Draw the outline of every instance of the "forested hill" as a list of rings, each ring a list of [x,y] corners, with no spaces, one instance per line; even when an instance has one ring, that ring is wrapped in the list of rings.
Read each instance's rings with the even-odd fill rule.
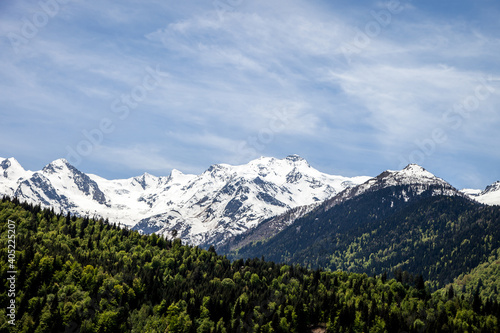
[[[196,247],[183,246],[179,240],[169,241],[155,235],[147,236],[98,221],[55,214],[51,211],[5,199],[0,202],[0,274],[4,287],[0,294],[0,332],[307,332],[318,326],[331,332],[446,332],[470,331],[497,332],[500,313],[498,302],[488,304],[464,297],[439,293],[430,294],[421,278],[417,278],[414,285],[354,273],[313,271],[294,265],[277,264],[256,259],[230,261],[211,250],[206,251]],[[16,241],[15,268],[17,272],[15,282],[15,326],[10,325],[6,310],[12,299],[7,290],[12,287],[7,279],[10,264],[7,258],[9,220],[15,222]]]
[[[443,292],[449,292],[449,288],[453,287],[455,293],[459,296],[463,294],[468,297],[476,295],[486,300],[493,300],[500,301],[500,249],[492,252],[489,260],[479,265],[470,272],[462,274],[457,278],[455,279],[454,283],[443,289]]]
[[[350,271],[371,275],[398,270],[407,271],[413,274],[420,274],[431,283],[433,289],[442,287],[461,274],[466,273],[488,259],[492,251],[500,248],[500,207],[483,205],[459,196],[432,196],[430,192],[412,196],[411,187],[399,186],[384,189],[357,197],[340,204],[326,211],[319,209],[308,214],[272,238],[246,246],[231,254],[233,258],[261,256],[276,262],[297,263],[314,268],[319,267],[325,269]],[[407,193],[411,199],[395,196],[391,193]]]

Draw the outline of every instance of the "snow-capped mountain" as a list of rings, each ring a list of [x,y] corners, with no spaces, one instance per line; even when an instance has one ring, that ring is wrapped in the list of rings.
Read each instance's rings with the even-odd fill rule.
[[[174,169],[168,177],[157,177],[147,174],[127,179],[108,180],[95,175],[82,173],[63,159],[56,160],[37,172],[25,170],[14,158],[0,159],[0,193],[62,211],[80,215],[100,216],[114,222],[124,224],[146,233],[154,232],[169,235],[175,231],[177,236],[192,244],[221,241],[228,236],[235,235],[255,226],[265,219],[283,213],[292,208],[320,203],[347,188],[364,182],[370,177],[358,177],[350,178],[325,174],[313,168],[301,157],[294,155],[281,159],[263,157],[244,165],[234,166],[223,164],[214,165],[200,175],[186,175]]]
[[[500,205],[500,180],[491,185],[487,186],[485,190],[466,189],[460,190],[471,198],[481,203],[489,205]]]
[[[0,176],[0,193],[17,197],[22,200],[40,204],[44,206],[71,212],[85,214],[90,213],[92,208],[96,208],[107,207],[106,198],[95,182],[88,176],[78,170],[62,159],[57,160],[47,165],[40,171],[35,172],[24,170],[20,164],[13,158],[3,159],[0,165],[2,174]]]
[[[405,201],[409,200],[411,195],[416,196],[420,195],[425,191],[431,191],[431,195],[446,195],[450,196],[455,195],[463,196],[463,194],[447,182],[431,173],[419,165],[414,164],[410,164],[403,169],[398,171],[388,170],[360,185],[346,189],[338,195],[329,200],[325,205],[328,207],[353,198],[368,192],[374,192],[385,188],[397,186],[404,187],[411,189],[411,194],[403,188],[401,191],[395,191],[393,195],[404,199]]]
[[[437,177],[420,166],[415,164],[411,164],[402,170],[398,171],[387,170],[376,177],[369,179],[365,182],[358,185],[349,187],[340,192],[336,195],[320,204],[299,207],[269,219],[260,224],[255,228],[235,237],[229,238],[219,247],[222,251],[228,252],[256,241],[270,238],[285,228],[291,225],[306,214],[316,215],[320,212],[325,212],[342,203],[364,195],[370,193],[380,191],[384,189],[391,188],[388,193],[381,194],[376,196],[376,202],[372,203],[379,207],[386,205],[392,208],[396,202],[407,202],[416,197],[421,196],[425,191],[426,195],[466,196],[442,179]]]
[[[159,196],[170,200],[170,206],[159,213],[142,220],[133,228],[145,232],[170,233],[173,229],[183,238],[194,244],[207,243],[218,243],[229,237],[240,233],[257,225],[262,221],[270,217],[281,214],[292,208],[322,202],[348,187],[362,183],[370,177],[356,177],[352,178],[328,175],[315,170],[303,159],[295,154],[284,159],[269,158],[265,157],[252,161],[246,165],[234,166],[223,164],[213,165],[207,171],[185,183],[181,191],[175,197],[164,193]]]

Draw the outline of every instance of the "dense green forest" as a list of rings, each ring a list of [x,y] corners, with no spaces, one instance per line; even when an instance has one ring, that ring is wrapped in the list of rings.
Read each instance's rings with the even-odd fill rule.
[[[443,292],[448,292],[449,288],[453,287],[456,294],[460,296],[464,293],[468,298],[471,295],[477,295],[483,299],[488,300],[495,300],[500,302],[500,249],[492,252],[489,260],[479,265],[470,272],[461,274],[452,284],[444,288],[443,287]]]
[[[413,274],[421,274],[430,284],[432,291],[443,287],[461,274],[469,271],[487,260],[493,251],[500,248],[500,207],[485,206],[457,196],[431,196],[432,191],[414,197],[418,199],[408,201],[403,197],[391,196],[391,193],[411,193],[411,188],[389,188],[355,198],[325,211],[312,212],[270,239],[252,243],[229,254],[230,258],[261,256],[276,262],[297,263],[313,268],[319,267],[332,271],[339,270],[376,275],[397,270],[407,271]]]
[[[421,275],[408,279],[387,279],[385,274],[375,277],[364,274],[310,270],[297,265],[278,264],[260,259],[236,260],[232,262],[225,257],[216,254],[212,247],[208,250],[182,245],[180,240],[167,240],[154,234],[147,236],[111,225],[104,221],[73,217],[5,198],[0,203],[0,274],[4,287],[1,292],[0,332],[308,332],[314,327],[323,327],[329,332],[459,332],[473,331],[496,332],[499,328],[500,307],[496,301],[490,302],[477,297],[439,292],[431,294]],[[16,271],[15,290],[16,311],[15,326],[9,325],[6,307],[12,299],[7,292],[10,287],[8,252],[8,219],[15,222],[16,241],[15,266]]]

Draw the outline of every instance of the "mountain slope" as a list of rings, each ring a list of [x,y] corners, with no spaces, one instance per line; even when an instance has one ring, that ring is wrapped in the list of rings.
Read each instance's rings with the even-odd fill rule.
[[[325,174],[314,169],[303,159],[295,154],[282,159],[261,158],[239,166],[223,164],[214,165],[200,175],[186,175],[174,169],[168,177],[156,177],[148,174],[123,180],[108,180],[95,175],[86,175],[72,166],[64,159],[56,160],[39,171],[34,172],[24,170],[15,159],[0,159],[0,194],[15,196],[19,199],[79,215],[99,216],[130,226],[144,233],[174,234],[191,244],[217,244],[232,235],[238,234],[273,216],[281,214],[292,208],[320,203],[348,187],[365,182],[370,177],[356,177],[350,178]]]
[[[313,205],[300,206],[289,210],[282,214],[272,217],[261,222],[255,227],[234,236],[227,238],[216,246],[217,251],[223,253],[228,253],[243,247],[252,243],[268,239],[274,236],[291,224],[299,218],[304,216],[320,205],[318,204],[311,204]],[[209,244],[202,244],[202,245],[206,246]]]
[[[472,201],[444,181],[415,166],[410,166],[401,171],[385,172],[363,184],[346,190],[313,210],[306,216],[299,219],[272,238],[242,247],[231,254],[234,258],[262,256],[274,261],[303,264],[335,270],[339,269],[370,274],[379,274],[399,268],[414,274],[421,274],[436,287],[451,282],[454,277],[476,266],[488,256],[492,248],[500,247],[500,208],[481,205]]]
[[[487,261],[483,262],[468,272],[465,272],[459,276],[448,286],[442,290],[443,294],[449,292],[449,288],[453,286],[454,292],[457,296],[466,295],[464,296],[470,299],[477,293],[482,299],[500,301],[500,248],[493,250]]]

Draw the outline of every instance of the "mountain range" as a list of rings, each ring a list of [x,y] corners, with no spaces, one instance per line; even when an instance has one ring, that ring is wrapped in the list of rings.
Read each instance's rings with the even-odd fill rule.
[[[258,227],[229,239],[217,250],[228,255],[231,259],[263,257],[271,261],[336,271],[337,270],[368,274],[370,276],[399,271],[422,275],[431,288],[440,288],[451,282],[460,275],[467,272],[488,260],[500,247],[500,207],[494,204],[490,206],[477,202],[464,193],[417,165],[410,165],[400,171],[386,171],[362,184],[347,189],[309,210],[305,215],[288,218],[280,216],[263,221]]]
[[[108,180],[96,175],[83,173],[62,158],[48,164],[40,171],[27,171],[13,158],[0,158],[0,195],[12,196],[22,200],[76,215],[101,217],[146,233],[164,234],[168,237],[178,237],[193,245],[214,245],[227,249],[237,236],[254,234],[238,245],[275,234],[314,209],[326,209],[360,195],[396,185],[409,185],[414,193],[420,194],[426,191],[430,186],[434,186],[434,194],[464,196],[489,205],[500,204],[500,182],[492,184],[484,190],[457,190],[448,183],[417,165],[410,165],[402,171],[387,171],[374,178],[366,176],[348,177],[325,174],[311,167],[306,160],[294,154],[282,159],[262,157],[244,165],[234,166],[223,164],[213,165],[200,175],[185,174],[174,169],[169,176],[157,177],[147,173],[128,179]],[[399,194],[403,200],[408,200],[406,191]]]
[[[366,182],[370,177],[347,177],[328,175],[313,168],[302,158],[294,154],[283,159],[262,157],[239,167],[223,164],[213,165],[200,175],[189,175],[174,169],[168,177],[156,177],[146,173],[141,176],[117,180],[108,180],[96,175],[82,173],[62,158],[52,162],[39,171],[26,171],[14,158],[0,159],[0,194],[14,196],[21,200],[77,215],[86,215],[107,218],[112,223],[120,223],[145,233],[154,233],[176,236],[191,244],[218,243],[229,237],[240,233],[258,225],[262,221],[297,207],[317,205],[345,189]]]
[[[228,239],[221,248],[224,252],[236,249],[256,241],[270,238],[288,226],[292,225],[297,220],[307,214],[319,214],[319,212],[326,212],[335,206],[360,196],[367,196],[368,194],[378,192],[379,199],[371,203],[378,209],[382,209],[387,206],[394,208],[395,201],[400,200],[407,203],[413,196],[420,197],[424,192],[428,193],[430,188],[432,190],[431,195],[442,195],[468,197],[468,195],[458,190],[442,179],[435,176],[423,168],[415,164],[411,164],[400,171],[393,171],[389,170],[382,173],[376,177],[372,178],[361,184],[348,188],[334,196],[326,200],[320,205],[313,207],[309,206],[296,208],[285,213],[271,218],[264,221],[256,227],[241,234]],[[392,188],[391,194],[382,196],[380,191],[387,188]],[[396,191],[395,188],[404,186],[404,190]]]

